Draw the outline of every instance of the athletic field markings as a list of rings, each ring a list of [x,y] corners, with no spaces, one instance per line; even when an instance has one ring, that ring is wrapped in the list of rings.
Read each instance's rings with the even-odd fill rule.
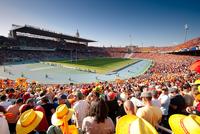
[[[29,71],[33,72],[34,71],[45,70],[55,68],[51,66],[49,67],[43,67],[31,69]]]

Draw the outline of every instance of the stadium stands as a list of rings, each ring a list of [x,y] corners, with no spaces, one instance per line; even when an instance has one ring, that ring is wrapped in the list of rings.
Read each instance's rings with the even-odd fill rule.
[[[33,62],[57,59],[70,59],[74,57],[71,53],[75,53],[75,58],[82,58],[103,56],[106,57],[126,57],[147,59],[152,60],[154,64],[143,75],[125,80],[116,79],[116,81],[91,83],[73,84],[73,83],[61,85],[40,84],[35,81],[27,83],[25,78],[21,78],[14,80],[4,79],[0,79],[0,108],[1,112],[0,119],[8,126],[3,128],[10,133],[20,132],[29,133],[25,127],[30,126],[29,132],[39,124],[35,130],[41,133],[51,132],[55,128],[59,131],[65,132],[65,130],[72,130],[65,127],[72,128],[71,121],[67,123],[66,118],[70,119],[74,111],[73,123],[79,128],[79,131],[90,131],[90,129],[86,129],[88,124],[92,124],[96,127],[100,124],[110,127],[109,133],[114,133],[116,120],[119,121],[125,114],[131,112],[133,120],[138,120],[135,114],[142,117],[143,124],[133,126],[140,128],[140,125],[145,127],[149,126],[155,131],[163,132],[150,124],[156,120],[156,125],[158,125],[157,119],[153,118],[156,114],[160,113],[163,107],[161,104],[156,112],[147,112],[145,116],[136,112],[141,110],[143,106],[150,111],[154,105],[150,103],[151,99],[158,102],[162,102],[162,96],[166,95],[172,103],[167,105],[165,108],[175,112],[171,117],[182,114],[188,115],[189,113],[199,115],[200,111],[199,107],[200,103],[199,95],[200,95],[199,87],[192,87],[195,80],[199,78],[199,74],[190,71],[188,67],[200,57],[196,56],[187,56],[168,54],[175,51],[178,53],[185,49],[188,52],[198,51],[197,46],[200,46],[200,38],[195,39],[173,47],[135,47],[133,51],[126,47],[122,48],[114,47],[105,48],[95,47],[90,47],[86,45],[90,40],[56,33],[26,25],[27,26],[16,26],[11,31],[12,38],[8,38],[0,36],[0,64],[8,62]],[[102,119],[110,120],[107,126],[103,122],[99,122],[85,123],[90,121],[90,118],[96,114],[96,109],[101,112]],[[167,110],[167,115],[163,115],[160,128],[164,128],[167,132],[171,133],[168,121],[169,115]],[[64,121],[62,125],[55,126],[59,113],[67,112],[61,117]],[[38,34],[40,38],[18,35],[18,32],[28,32],[31,34]],[[187,99],[184,97],[191,98],[191,104],[186,105]],[[150,92],[154,93],[157,92],[157,97],[153,98]],[[29,115],[37,115],[33,117],[31,122],[29,119]],[[173,99],[177,96],[183,100],[183,101]],[[150,117],[151,121],[143,120],[146,117]],[[17,112],[13,113],[12,107],[16,108]],[[128,128],[131,124],[125,124],[124,128]],[[196,122],[196,132],[200,127]],[[191,129],[184,128],[189,134]],[[92,113],[89,117],[85,117],[88,113]],[[17,101],[12,106],[11,101]],[[91,107],[90,112],[88,112],[89,104]],[[65,106],[71,107],[75,110],[69,109]],[[131,105],[124,108],[127,103]],[[76,128],[73,124],[73,129],[75,132]],[[65,41],[66,38],[73,41]],[[37,124],[34,122],[37,116]],[[191,123],[195,122],[191,117]],[[178,106],[184,103],[183,107]],[[59,122],[62,122],[59,115]],[[36,114],[34,110],[39,110]],[[48,78],[47,73],[44,77]],[[194,104],[198,103],[197,108]],[[103,130],[105,127],[99,127]],[[22,124],[26,121],[25,126]],[[17,130],[15,128],[17,122]],[[107,127],[104,131],[108,131]],[[144,133],[152,133],[150,131]],[[180,116],[186,118],[187,116]],[[179,127],[178,131],[182,129]],[[40,37],[47,36],[44,38]],[[109,110],[104,110],[109,108]],[[181,123],[176,123],[176,125]]]

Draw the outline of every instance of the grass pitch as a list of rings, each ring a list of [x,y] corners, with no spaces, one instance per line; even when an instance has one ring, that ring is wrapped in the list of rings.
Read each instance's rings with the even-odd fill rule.
[[[138,61],[137,59],[118,58],[117,58],[93,58],[89,59],[83,59],[75,61],[64,60],[54,61],[53,62],[53,63],[62,64],[63,66],[70,67],[78,69],[83,70],[94,72],[102,74],[104,74],[115,71],[134,63]]]

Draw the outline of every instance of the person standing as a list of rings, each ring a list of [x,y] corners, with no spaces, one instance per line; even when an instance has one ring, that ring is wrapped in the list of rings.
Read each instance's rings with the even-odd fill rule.
[[[163,87],[162,90],[162,92],[158,99],[160,101],[161,105],[160,110],[161,108],[162,114],[162,119],[160,125],[166,127],[166,128],[170,128],[168,122],[168,117],[169,119],[168,113],[170,102],[170,97],[168,95],[168,88],[167,87]],[[165,133],[164,131],[163,133]]]
[[[73,107],[73,108],[75,111],[75,115],[74,117],[76,122],[76,126],[81,129],[83,120],[88,114],[90,105],[89,104],[85,99],[84,101],[84,97],[83,94],[79,91],[78,91],[75,93],[76,101]]]
[[[183,97],[183,96],[180,95],[178,89],[174,87],[170,89],[171,96],[172,96],[170,100],[169,111],[169,116],[175,114],[183,114],[186,107],[185,101]]]
[[[19,100],[18,98],[15,104],[11,105],[7,108],[7,113],[6,114],[8,118],[7,119],[7,120],[9,124],[9,128],[11,133],[15,132],[16,123],[18,119],[19,111],[20,106],[23,104],[23,99],[19,98]],[[9,118],[10,117],[12,118]]]
[[[89,112],[89,116],[85,117],[83,121],[82,127],[82,131],[86,134],[114,134],[114,126],[113,122],[109,116],[108,118],[108,108],[104,100],[102,99],[98,100],[91,103],[91,106]]]
[[[152,97],[151,92],[149,91],[144,91],[146,92],[142,92],[141,96],[143,103],[144,101],[145,106],[138,109],[136,115],[137,116],[144,119],[150,123],[151,125],[155,127],[161,120],[162,116],[162,112],[161,112],[160,108],[157,107],[152,105],[151,101]]]

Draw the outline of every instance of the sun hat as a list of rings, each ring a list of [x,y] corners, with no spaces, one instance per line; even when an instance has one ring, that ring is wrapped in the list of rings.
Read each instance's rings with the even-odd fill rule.
[[[100,93],[101,91],[101,86],[95,86],[97,87],[93,88],[93,91]]]
[[[108,93],[108,96],[110,100],[114,100],[117,95],[117,94],[112,91]]]
[[[31,110],[28,110],[21,114],[21,115],[18,121],[17,120],[16,129],[17,134],[25,134],[30,132],[36,128],[42,119],[43,117],[43,113],[39,111],[34,111],[33,109],[29,109]]]
[[[200,79],[197,79],[194,83],[194,84],[199,85],[200,85]]]
[[[199,93],[200,91],[200,79],[196,80],[194,83],[194,85],[197,85]]]
[[[195,96],[195,100],[200,101],[200,92],[199,94]]]
[[[137,118],[130,124],[129,129],[129,134],[158,134],[158,132],[156,130],[150,123],[143,119],[138,117],[139,118]]]
[[[74,112],[74,110],[72,109],[67,109],[69,108],[65,105],[67,104],[63,104],[59,105],[56,109],[56,111],[52,116],[51,121],[53,125],[58,126],[62,125],[63,123],[63,117],[66,116],[66,120],[68,121],[72,116]]]
[[[132,122],[138,118],[137,116],[133,115],[125,115],[119,119],[116,125],[116,134],[128,134],[129,130],[129,126],[131,123]]]
[[[89,90],[84,88],[83,88],[80,90],[83,95],[87,96],[87,95],[89,92]]]
[[[195,115],[191,115],[187,116],[180,114],[173,114],[175,115],[171,115],[169,119],[169,124],[174,134],[200,134],[200,116]]]

